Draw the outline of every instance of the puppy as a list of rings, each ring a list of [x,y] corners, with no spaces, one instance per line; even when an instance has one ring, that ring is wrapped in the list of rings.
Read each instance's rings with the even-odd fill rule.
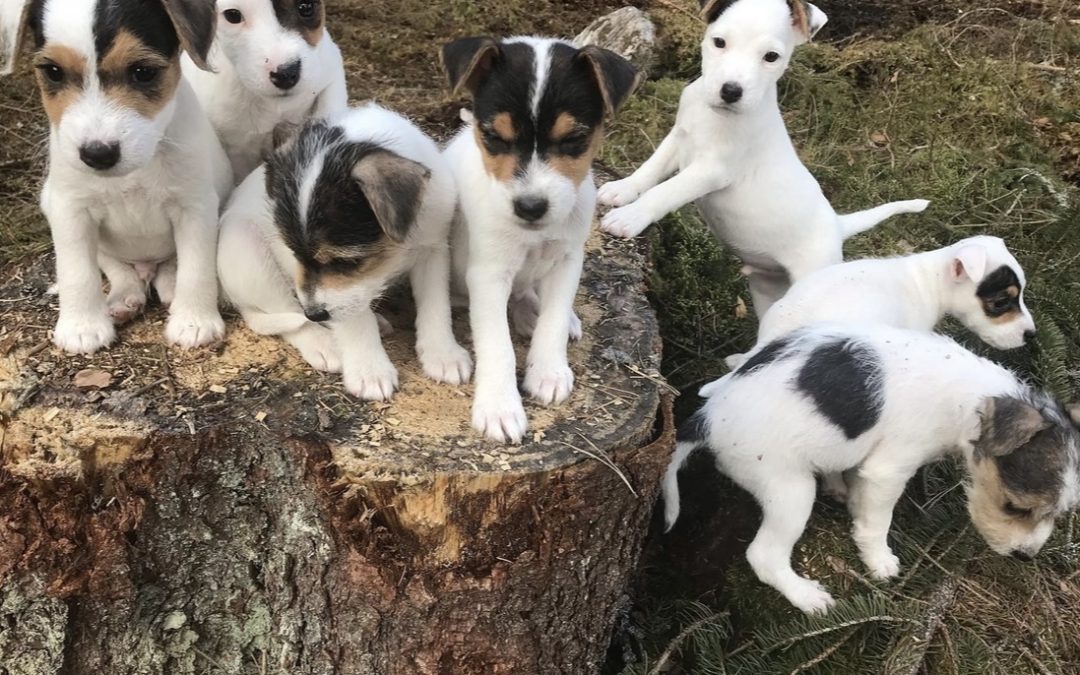
[[[213,72],[202,71],[192,60],[184,60],[184,70],[227,151],[237,180],[241,181],[262,162],[263,153],[268,149],[273,129],[281,122],[300,123],[310,116],[324,117],[347,110],[347,93],[342,54],[325,27],[325,6],[321,0],[216,0],[217,22],[216,40],[208,58]]]
[[[210,8],[194,0],[33,0],[23,5],[17,29],[0,25],[9,65],[26,37],[32,40],[37,78],[50,127],[48,171],[40,201],[50,226],[56,254],[60,314],[54,333],[54,343],[68,352],[90,354],[115,341],[115,324],[127,321],[141,310],[147,299],[147,284],[152,282],[163,303],[172,305],[165,335],[170,343],[190,348],[221,339],[225,329],[217,307],[217,283],[214,271],[219,205],[233,185],[228,161],[206,116],[181,73],[181,49],[203,68],[213,38],[214,16]],[[101,272],[110,281],[108,298],[102,297]],[[0,17],[5,23],[18,14],[7,5]]]
[[[508,303],[514,303],[516,315],[535,314],[534,325],[522,328],[533,331],[524,380],[525,391],[542,404],[559,404],[569,397],[575,379],[567,361],[567,346],[574,320],[573,308],[597,198],[591,164],[602,143],[604,117],[614,114],[638,83],[638,72],[622,57],[598,47],[577,48],[566,42],[542,38],[514,38],[501,41],[483,37],[456,40],[442,48],[443,61],[453,91],[468,91],[473,101],[473,118],[444,151],[460,189],[460,211],[454,231],[454,269],[459,291],[467,288],[477,367],[472,426],[496,442],[519,442],[528,425],[516,379],[516,360],[508,322]]]
[[[317,370],[342,371],[347,391],[365,400],[389,400],[398,386],[398,374],[382,346],[377,318],[371,306],[391,283],[408,273],[417,305],[417,354],[428,377],[451,384],[464,384],[471,376],[471,358],[456,341],[451,326],[449,233],[456,197],[454,181],[437,145],[406,118],[373,104],[331,118],[307,122],[301,130],[283,125],[275,135],[277,148],[264,167],[258,168],[239,186],[223,218],[218,270],[224,291],[255,333],[284,336]]]
[[[629,178],[605,185],[599,192],[600,203],[617,207],[602,219],[602,229],[617,236],[635,237],[654,221],[694,200],[715,236],[743,260],[756,313],[761,317],[792,283],[821,268],[841,262],[843,241],[896,214],[923,211],[929,203],[921,200],[894,203],[846,216],[837,216],[816,181],[800,161],[789,138],[777,101],[777,82],[786,69],[795,48],[809,40],[828,20],[820,10],[802,0],[705,0],[701,8],[709,24],[702,47],[703,76],[686,87],[682,95],[674,129],[645,164]]]
[[[772,341],[734,372],[702,389],[706,404],[680,430],[676,452],[663,484],[666,518],[669,530],[679,515],[678,470],[695,447],[707,447],[715,456],[720,469],[757,498],[765,518],[746,555],[758,578],[806,612],[824,612],[834,601],[818,583],[797,575],[791,567],[791,551],[807,525],[815,495],[815,473],[855,470],[849,507],[854,519],[854,537],[862,559],[876,579],[896,577],[901,566],[886,542],[892,512],[907,483],[919,467],[952,453],[963,456],[970,476],[969,511],[976,528],[995,552],[1027,559],[1037,553],[1049,537],[1055,519],[1080,504],[1080,436],[1069,414],[1046,393],[1032,389],[1010,372],[971,353],[946,337],[871,324],[818,324]]]

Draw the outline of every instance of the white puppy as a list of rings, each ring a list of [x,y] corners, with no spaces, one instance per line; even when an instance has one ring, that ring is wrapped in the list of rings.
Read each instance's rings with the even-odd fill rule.
[[[225,329],[217,307],[217,284],[214,271],[219,205],[232,187],[232,174],[219,141],[180,69],[181,49],[203,67],[213,37],[214,17],[211,8],[186,0],[145,3],[134,0],[36,0],[23,13],[6,4],[0,15],[6,53],[0,62],[10,64],[27,34],[35,46],[34,62],[42,99],[50,124],[48,171],[40,202],[51,229],[56,256],[60,314],[54,333],[54,343],[68,352],[89,354],[112,343],[116,336],[114,324],[126,322],[143,309],[151,281],[163,303],[172,305],[165,336],[173,344],[192,348],[221,338]],[[108,298],[102,296],[101,273],[109,280]],[[17,16],[20,23],[14,31],[8,22]]]
[[[472,360],[455,339],[451,326],[449,232],[456,199],[454,180],[435,142],[405,118],[373,104],[329,118],[310,121],[301,129],[283,127],[275,134],[277,147],[266,166],[258,168],[237,189],[223,219],[218,268],[225,293],[255,333],[284,336],[317,370],[342,371],[347,391],[366,400],[389,400],[398,385],[398,373],[384,350],[372,304],[393,281],[408,273],[417,307],[417,353],[427,376],[454,385],[469,381]]]
[[[604,117],[613,114],[637,84],[637,72],[624,58],[598,47],[577,48],[567,42],[537,38],[515,38],[500,42],[490,38],[463,38],[443,47],[443,60],[453,90],[467,90],[473,97],[473,119],[444,151],[460,188],[460,214],[454,234],[454,267],[459,291],[467,287],[477,367],[472,426],[493,440],[520,442],[528,424],[516,378],[516,359],[508,321],[508,303],[525,308],[519,314],[535,313],[524,381],[524,390],[542,404],[560,404],[570,396],[575,379],[567,360],[567,348],[574,321],[573,308],[595,207],[596,192],[591,164],[602,143]]]
[[[703,12],[709,23],[703,44],[703,76],[686,87],[682,95],[675,126],[650,159],[630,177],[601,187],[599,202],[616,207],[602,219],[603,230],[615,235],[632,238],[663,216],[695,200],[717,239],[733,249],[745,264],[755,310],[760,317],[796,281],[821,268],[841,262],[843,241],[898,213],[923,211],[929,203],[921,200],[894,203],[847,216],[837,216],[816,181],[801,162],[788,136],[777,98],[777,82],[786,69],[795,48],[810,39],[826,22],[825,14],[803,0],[710,0],[703,2]]]
[[[825,612],[833,598],[816,582],[797,575],[790,564],[793,547],[805,529],[815,498],[815,474],[855,470],[849,507],[855,522],[853,535],[862,559],[876,579],[896,577],[901,565],[886,541],[893,510],[909,480],[921,466],[953,453],[964,458],[971,480],[967,498],[973,524],[996,553],[1030,559],[1049,538],[1055,519],[1080,503],[1080,436],[1066,411],[1049,396],[1026,385],[1012,373],[965,350],[948,337],[870,324],[819,324],[787,335],[767,345],[736,371],[701,389],[708,401],[680,429],[678,447],[663,484],[667,527],[679,517],[678,469],[695,448],[708,447],[723,472],[754,495],[764,512],[764,520],[746,555],[757,576],[805,612]]]
[[[325,26],[325,8],[323,0],[216,0],[217,20],[216,40],[207,60],[214,72],[199,70],[191,60],[185,60],[184,69],[229,155],[237,181],[241,181],[261,163],[274,128],[281,122],[300,123],[310,116],[323,117],[347,110],[347,92],[342,55]]]

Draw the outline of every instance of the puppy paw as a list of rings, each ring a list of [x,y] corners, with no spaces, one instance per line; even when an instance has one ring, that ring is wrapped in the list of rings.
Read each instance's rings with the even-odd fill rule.
[[[100,314],[70,315],[61,315],[54,330],[53,340],[56,345],[68,353],[89,355],[111,344],[116,338],[116,331],[111,317],[104,312]]]
[[[174,310],[167,323],[165,333],[166,340],[170,343],[185,348],[194,348],[204,346],[219,341],[224,337],[225,325],[216,308],[208,311]]]
[[[820,583],[807,579],[801,579],[801,583],[785,595],[790,602],[805,613],[809,614],[825,615],[836,602]]]
[[[342,365],[338,350],[331,331],[320,326],[310,326],[285,337],[300,353],[303,359],[316,370],[331,373],[341,373]]]
[[[576,312],[571,311],[570,316],[570,323],[569,336],[572,341],[580,341],[583,336],[583,328],[581,320]]]
[[[531,338],[534,332],[539,313],[539,308],[536,303],[529,301],[523,300],[510,303],[510,317],[515,333],[521,337],[526,339]]]
[[[637,236],[651,224],[651,218],[639,208],[634,205],[630,205],[615,209],[606,214],[601,222],[601,229],[612,235],[625,238],[632,238]]]
[[[423,348],[417,347],[418,357],[426,375],[436,381],[452,385],[466,384],[471,379],[472,365],[470,353],[455,342],[451,342],[445,345],[433,348],[429,347]]]
[[[381,361],[364,364],[346,364],[344,368],[344,385],[349,393],[361,399],[369,401],[387,401],[391,399],[399,384],[398,372],[391,362],[384,357]]]
[[[881,552],[870,555],[863,556],[864,562],[869,570],[872,577],[878,580],[886,580],[894,578],[899,575],[901,567],[898,557],[889,550],[886,550]]]
[[[564,363],[556,365],[531,365],[527,368],[524,383],[524,389],[537,401],[545,405],[555,405],[564,402],[571,394],[574,384],[574,375],[571,369]]]
[[[734,354],[724,358],[725,362],[729,369],[733,371],[739,368],[746,360],[746,354]]]
[[[503,396],[486,396],[478,395],[474,402],[472,412],[472,421],[474,429],[489,439],[502,443],[520,443],[527,428],[527,419],[518,391],[514,389]]]
[[[141,312],[146,303],[146,294],[140,291],[129,290],[127,292],[115,295],[111,294],[107,300],[108,310],[113,322],[119,326],[130,321]]]
[[[847,504],[849,493],[849,489],[842,473],[828,473],[823,476],[822,480],[821,493],[825,496],[840,504]]]
[[[607,183],[600,188],[597,196],[599,203],[607,206],[618,207],[624,206],[634,201],[639,197],[641,192],[630,178]]]

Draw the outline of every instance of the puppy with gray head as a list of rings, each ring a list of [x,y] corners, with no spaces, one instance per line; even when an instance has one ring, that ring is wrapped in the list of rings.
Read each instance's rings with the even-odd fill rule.
[[[185,60],[184,69],[223,143],[231,161],[237,180],[241,181],[261,163],[263,153],[269,148],[272,131],[281,122],[300,123],[310,116],[323,117],[347,110],[347,92],[342,54],[326,28],[325,3],[321,0],[216,0],[216,40],[207,58],[213,72],[202,70],[191,60]]]
[[[238,187],[222,219],[219,270],[223,290],[255,333],[284,336],[317,370],[342,371],[347,391],[365,400],[389,400],[399,385],[398,373],[385,352],[372,304],[396,279],[409,274],[417,308],[417,353],[427,376],[454,385],[470,380],[471,358],[455,339],[451,326],[449,232],[456,199],[454,180],[435,142],[404,117],[373,104],[322,120],[310,120],[300,129],[284,124],[275,135],[277,148],[264,166],[257,169]]]
[[[130,320],[146,304],[148,285],[152,283],[163,303],[171,305],[166,331],[168,342],[188,348],[221,339],[225,328],[217,307],[217,283],[214,271],[219,205],[233,185],[228,161],[209,122],[180,70],[181,50],[203,68],[214,36],[214,15],[208,4],[195,0],[29,0],[16,10],[8,3],[0,13],[5,50],[0,70],[9,70],[20,45],[29,38],[44,108],[50,123],[48,172],[41,195],[41,206],[50,225],[56,256],[60,312],[54,335],[55,343],[68,352],[89,354],[112,343],[116,336],[114,324]],[[109,280],[108,298],[102,296],[101,273]]]
[[[601,187],[599,202],[616,207],[602,219],[602,229],[617,236],[634,237],[663,216],[695,200],[715,236],[744,261],[756,313],[761,317],[792,283],[821,268],[841,262],[843,241],[894,215],[925,210],[929,202],[918,200],[892,203],[864,212],[838,217],[817,182],[800,161],[788,135],[777,99],[777,83],[787,68],[794,50],[813,36],[827,22],[824,13],[804,0],[702,0],[702,12],[709,24],[702,45],[703,75],[684,89],[674,128],[649,160],[630,177]]]
[[[460,191],[460,211],[454,231],[454,268],[458,290],[468,293],[477,368],[472,418],[474,429],[499,442],[519,442],[528,426],[516,377],[516,359],[509,326],[508,303],[535,315],[527,361],[523,388],[537,401],[549,405],[566,401],[575,381],[567,360],[567,347],[575,319],[573,308],[597,200],[591,165],[603,139],[605,117],[612,116],[637,85],[638,74],[630,63],[614,53],[594,46],[579,49],[565,41],[532,37],[501,40],[479,37],[459,39],[443,47],[442,58],[454,92],[467,91],[473,99],[473,113],[464,117],[469,122],[445,150]]]
[[[705,405],[680,428],[677,448],[663,485],[667,528],[676,522],[680,510],[677,472],[693,449],[706,446],[714,455],[720,469],[755,497],[764,511],[764,520],[746,554],[758,578],[806,612],[825,612],[834,600],[817,582],[798,575],[791,567],[792,549],[805,529],[815,498],[815,473],[851,471],[853,479],[849,508],[854,520],[853,536],[861,557],[875,579],[889,579],[899,574],[900,563],[886,541],[893,511],[908,481],[920,467],[951,453],[963,457],[969,477],[968,508],[974,526],[996,553],[1028,559],[1039,551],[1050,536],[1055,520],[1080,504],[1080,437],[1072,415],[1045,393],[1031,388],[1012,373],[975,355],[943,336],[871,324],[817,324],[770,342],[734,372],[702,389]]]

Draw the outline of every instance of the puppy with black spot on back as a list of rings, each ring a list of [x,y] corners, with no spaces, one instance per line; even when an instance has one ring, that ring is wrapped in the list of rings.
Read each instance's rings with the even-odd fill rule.
[[[369,105],[323,120],[310,120],[301,127],[282,125],[275,134],[275,149],[270,158],[238,187],[222,219],[218,269],[225,294],[255,333],[283,336],[315,369],[342,373],[347,391],[364,400],[389,400],[399,385],[398,372],[383,348],[378,318],[371,306],[396,280],[408,275],[416,302],[416,351],[426,376],[455,386],[469,381],[472,365],[468,352],[457,343],[451,326],[449,233],[456,202],[455,182],[437,144],[405,117],[375,105]]]
[[[321,0],[203,0],[216,6],[216,38],[207,59],[212,71],[201,70],[191,59],[183,61],[184,71],[212,122],[229,156],[237,181],[241,181],[262,162],[263,156],[270,148],[273,129],[282,122],[300,123],[309,117],[323,117],[344,112],[348,108],[346,79],[342,54],[327,29],[325,2]]]
[[[605,118],[614,114],[636,87],[639,74],[629,62],[613,52],[593,46],[580,49],[565,41],[530,36],[499,40],[487,37],[457,39],[443,48],[442,56],[452,89],[472,96],[473,111],[462,115],[467,124],[444,151],[461,194],[453,241],[455,281],[458,292],[468,294],[477,370],[472,419],[475,430],[498,442],[520,442],[528,424],[517,382],[516,361],[508,317],[508,304],[519,332],[531,335],[523,387],[534,400],[546,405],[562,403],[570,396],[575,380],[567,359],[568,340],[582,330],[573,309],[597,200],[591,164],[603,141]]]
[[[969,476],[968,509],[975,527],[995,552],[1030,560],[1051,535],[1055,520],[1080,505],[1080,434],[1076,427],[1079,408],[1065,409],[1049,395],[1026,384],[1013,373],[971,353],[947,337],[875,324],[814,324],[767,343],[735,371],[700,390],[706,402],[679,430],[677,447],[663,484],[667,528],[679,518],[678,471],[692,451],[703,446],[713,454],[720,470],[755,497],[765,517],[746,555],[757,576],[807,613],[826,612],[834,600],[819,583],[798,575],[792,568],[791,554],[809,519],[816,494],[815,475],[848,471],[851,481],[848,505],[854,520],[853,536],[861,558],[875,579],[891,579],[899,573],[901,563],[887,544],[892,513],[908,482],[920,467],[949,455],[961,456]]]
[[[843,261],[843,241],[895,215],[923,211],[929,204],[924,200],[900,201],[850,215],[837,215],[812,175],[801,162],[790,139],[778,102],[777,83],[786,70],[796,48],[810,40],[828,20],[822,11],[804,0],[701,0],[702,13],[708,23],[702,46],[702,76],[683,90],[674,127],[649,160],[626,179],[604,185],[599,192],[600,203],[616,207],[602,218],[602,229],[619,237],[634,237],[667,214],[694,201],[714,235],[743,261],[755,311],[760,318],[797,281],[817,270]]]
[[[49,223],[55,251],[60,313],[52,338],[58,346],[69,353],[92,354],[116,340],[116,325],[128,322],[143,310],[152,284],[163,304],[171,306],[164,336],[171,344],[194,348],[221,339],[225,328],[217,306],[218,288],[214,267],[219,209],[234,184],[229,163],[213,129],[181,71],[181,52],[204,69],[214,33],[214,14],[208,3],[194,0],[6,0],[0,12],[0,73],[9,73],[24,41],[30,40],[43,105],[49,120],[49,164],[41,195],[41,207]],[[102,295],[102,272],[110,283],[107,297]]]

